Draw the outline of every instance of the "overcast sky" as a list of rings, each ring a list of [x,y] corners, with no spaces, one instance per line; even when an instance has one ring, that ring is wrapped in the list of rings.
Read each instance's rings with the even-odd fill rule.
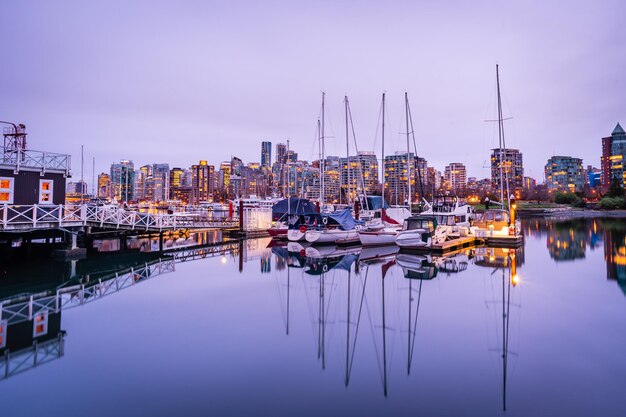
[[[203,158],[216,165],[234,155],[247,162],[260,160],[260,141],[284,142],[288,137],[301,159],[313,160],[321,90],[327,92],[327,154],[345,155],[343,96],[349,95],[359,150],[380,150],[380,131],[376,139],[381,92],[387,91],[387,153],[404,149],[403,91],[409,92],[419,154],[441,171],[448,162],[465,162],[469,176],[489,177],[489,153],[497,143],[495,125],[484,121],[495,116],[495,63],[500,64],[505,117],[507,144],[523,151],[526,174],[542,180],[545,160],[555,154],[582,157],[585,164],[599,165],[601,137],[610,134],[618,120],[626,125],[626,6],[623,1],[312,1],[302,2],[116,1],[2,1],[0,7],[0,119],[27,124],[29,148],[72,153],[74,178],[80,178],[80,145],[85,145],[85,179],[91,181],[91,157],[96,157],[96,170],[108,172],[111,162],[131,158],[138,165],[164,162],[185,168]]]

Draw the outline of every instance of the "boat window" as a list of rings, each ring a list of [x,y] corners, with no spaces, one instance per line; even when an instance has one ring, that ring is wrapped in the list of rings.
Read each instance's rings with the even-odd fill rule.
[[[506,220],[503,218],[505,217],[503,212],[496,212],[495,215],[495,221],[502,221]]]
[[[494,219],[494,213],[492,212],[485,212],[484,217],[483,217],[485,221],[493,221]]]

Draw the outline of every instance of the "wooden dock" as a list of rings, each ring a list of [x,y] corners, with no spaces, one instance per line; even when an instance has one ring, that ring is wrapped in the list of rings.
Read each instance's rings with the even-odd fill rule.
[[[487,246],[493,247],[512,248],[517,248],[523,245],[524,240],[522,236],[493,236],[489,237],[485,237],[484,240]]]
[[[482,239],[478,239],[473,236],[467,236],[454,239],[448,240],[440,244],[435,244],[430,248],[432,252],[439,253],[445,253],[458,250],[476,245],[482,243]]]

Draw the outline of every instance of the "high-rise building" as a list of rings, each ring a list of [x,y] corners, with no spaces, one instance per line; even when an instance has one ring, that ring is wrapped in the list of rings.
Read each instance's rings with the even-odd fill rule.
[[[626,161],[626,133],[618,122],[612,133],[609,137],[602,138],[602,156],[601,160],[602,178],[603,187],[608,188],[614,178],[618,179],[622,187],[626,188],[626,170],[623,168]]]
[[[272,143],[268,141],[263,141],[261,144],[261,166],[267,167],[271,166],[271,151]]]
[[[385,189],[386,200],[393,204],[403,204],[408,201],[408,196],[409,180],[408,176],[409,160],[411,161],[410,177],[411,191],[411,201],[417,201],[417,196],[422,194],[422,188],[425,195],[427,192],[427,175],[428,171],[427,162],[424,158],[417,157],[412,153],[408,153],[400,151],[392,155],[385,156],[384,161]]]
[[[376,156],[374,152],[366,151],[359,151],[357,155],[340,159],[340,178],[342,202],[353,201],[357,196],[365,194],[370,195],[379,189],[378,172],[378,164]],[[346,195],[349,197],[347,200]]]
[[[444,171],[445,185],[446,190],[449,191],[460,194],[464,194],[466,190],[467,186],[467,178],[466,167],[461,163],[457,162],[453,162],[446,166]]]
[[[565,156],[552,156],[547,162],[544,169],[545,181],[547,187],[549,191],[563,191],[578,192],[582,191],[585,183],[583,170],[582,159]]]
[[[153,164],[153,186],[152,201],[156,202],[160,202],[165,201],[169,198],[169,164],[163,163],[159,164]]]
[[[426,186],[425,193],[431,195],[436,194],[442,185],[442,177],[441,172],[433,167],[427,167],[426,174]]]
[[[531,191],[535,189],[536,185],[536,180],[533,178],[526,176],[525,176],[523,180],[523,188],[528,191]]]
[[[112,197],[111,176],[105,173],[101,173],[98,177],[98,189],[97,194],[98,198],[105,199],[109,199]]]
[[[220,165],[218,183],[218,190],[220,195],[223,200],[227,199],[229,197],[229,193],[231,174],[231,163],[226,161],[221,163]]]
[[[111,165],[110,175],[114,194],[113,196],[116,201],[128,202],[134,200],[134,165],[132,161],[128,160],[121,160],[119,164],[115,163]]]
[[[207,160],[200,160],[199,164],[191,166],[191,188],[190,203],[198,205],[200,202],[213,201],[215,191],[213,186],[214,182],[213,178],[215,174],[213,165],[208,165]]]
[[[286,144],[282,143],[278,143],[276,146],[276,163],[280,164],[284,164],[287,163],[287,148]]]
[[[517,149],[506,148],[501,150],[498,148],[492,149],[491,162],[491,171],[492,191],[499,196],[501,188],[503,190],[503,194],[506,198],[507,188],[507,180],[509,192],[519,198],[523,187],[523,180],[524,174],[522,153]],[[502,177],[503,189],[501,186],[501,171]]]

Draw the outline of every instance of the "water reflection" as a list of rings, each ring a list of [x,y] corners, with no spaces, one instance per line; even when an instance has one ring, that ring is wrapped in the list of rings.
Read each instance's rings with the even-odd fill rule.
[[[626,296],[626,221],[622,219],[600,218],[592,219],[577,219],[562,221],[555,221],[548,219],[539,219],[525,220],[523,227],[526,236],[540,239],[545,236],[549,255],[556,261],[574,261],[584,259],[588,250],[593,251],[603,248],[606,267],[606,277],[610,280],[615,280]]]
[[[525,337],[526,346],[520,343],[521,296],[525,286],[524,270],[542,255],[552,264],[565,261],[561,266],[584,262],[594,250],[604,257],[608,280],[614,280],[626,295],[626,226],[620,221],[589,219],[557,223],[534,219],[523,223],[528,247],[541,250],[540,254],[525,247],[517,249],[477,247],[441,256],[398,253],[398,247],[362,248],[315,247],[294,243],[284,245],[265,239],[229,242],[215,246],[186,247],[159,253],[132,253],[102,256],[65,264],[0,266],[3,279],[0,283],[0,381],[30,369],[34,379],[38,373],[34,369],[44,363],[64,357],[66,341],[61,319],[64,310],[85,305],[164,274],[177,273],[176,265],[193,262],[205,268],[222,268],[227,271],[230,286],[238,279],[237,291],[246,292],[253,278],[255,292],[261,284],[275,285],[276,302],[268,307],[267,297],[252,306],[236,305],[246,316],[269,307],[272,314],[268,320],[279,327],[279,335],[261,336],[266,343],[277,347],[306,338],[310,352],[303,348],[291,353],[302,357],[300,365],[314,367],[330,377],[323,383],[338,382],[350,390],[362,390],[365,383],[375,383],[374,395],[388,399],[396,395],[406,400],[406,392],[429,383],[442,384],[437,374],[432,372],[433,350],[442,356],[434,356],[443,373],[470,383],[477,373],[492,379],[484,386],[497,385],[499,389],[486,390],[488,398],[502,410],[514,409],[527,399],[517,390],[511,390],[512,384],[528,385],[529,379],[511,372],[522,353],[532,357],[527,348],[533,344]],[[462,327],[473,324],[461,314],[473,314],[471,308],[461,309],[482,283],[484,292],[479,295],[479,318],[487,336]],[[495,376],[489,375],[489,362],[481,361],[480,352],[463,347],[480,338],[486,339],[480,346],[492,362]],[[458,356],[465,356],[461,365],[472,366],[471,372],[456,367]],[[550,281],[533,270],[535,283]],[[284,361],[278,356],[270,366],[280,368]],[[460,295],[451,290],[455,287],[469,292]],[[223,352],[226,361],[238,359]],[[163,276],[163,284],[175,285]],[[211,270],[206,279],[212,279],[215,271]],[[237,339],[227,342],[237,345]]]

